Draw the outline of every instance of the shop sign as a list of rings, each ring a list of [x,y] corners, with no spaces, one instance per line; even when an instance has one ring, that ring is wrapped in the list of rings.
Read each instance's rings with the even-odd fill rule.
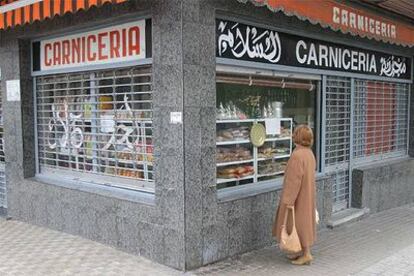
[[[87,67],[139,60],[146,57],[145,19],[134,22],[103,28],[97,30],[43,40],[35,42],[34,49],[38,49],[37,54],[34,58],[34,67],[38,66],[33,70],[45,72],[53,70],[64,70],[72,68],[83,68]]]
[[[346,1],[330,0],[314,0],[310,1],[298,0],[279,1],[263,0],[237,0],[240,2],[250,2],[260,6],[265,5],[271,10],[275,12],[280,11],[289,16],[295,16],[301,20],[310,22],[313,24],[319,24],[325,28],[330,28],[335,31],[339,30],[344,33],[349,33],[363,37],[367,37],[398,45],[410,46],[414,46],[414,27],[407,23],[366,10],[344,3],[339,3]]]
[[[368,50],[298,36],[226,20],[217,19],[216,24],[216,56],[222,58],[257,62],[280,65],[347,72],[410,80],[411,78],[411,58],[399,56]]]

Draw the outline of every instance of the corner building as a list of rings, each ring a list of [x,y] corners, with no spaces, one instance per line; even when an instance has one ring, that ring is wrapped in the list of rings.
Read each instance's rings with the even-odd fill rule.
[[[413,123],[411,118],[412,65],[414,34],[412,20],[391,12],[387,8],[349,1],[325,0],[308,7],[310,2],[288,1],[198,0],[185,1],[137,0],[88,1],[8,0],[0,2],[0,67],[1,71],[0,164],[0,212],[15,219],[88,238],[181,270],[193,269],[240,253],[270,245],[272,241],[271,229],[283,182],[283,171],[294,148],[291,135],[297,124],[308,124],[315,132],[315,144],[313,148],[317,161],[317,205],[324,228],[343,212],[376,212],[414,201]],[[355,17],[364,16],[364,28],[353,28]],[[347,19],[344,14],[355,14]]]

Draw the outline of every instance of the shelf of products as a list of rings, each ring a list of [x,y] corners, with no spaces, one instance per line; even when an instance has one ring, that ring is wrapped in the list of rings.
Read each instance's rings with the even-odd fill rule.
[[[250,140],[233,140],[233,141],[217,142],[216,145],[228,145],[243,144],[251,143]]]
[[[131,68],[93,72],[68,76],[62,75],[39,77],[36,81],[37,110],[39,146],[39,163],[41,167],[67,169],[102,175],[120,176],[136,180],[153,181],[153,161],[152,104],[151,72],[149,67],[135,67]]]
[[[290,157],[290,154],[285,154],[287,155],[277,155],[270,157],[257,158],[257,162],[258,161],[274,160],[285,159]]]
[[[280,171],[278,172],[266,174],[260,174],[259,173],[258,178],[269,177],[281,175],[285,174],[284,173],[284,171]]]
[[[238,178],[233,178],[227,179],[217,178],[217,182],[215,183],[220,184],[232,182],[239,182],[245,180],[251,180],[255,177],[253,176],[246,176],[248,177]]]
[[[217,167],[225,166],[234,165],[247,163],[251,163],[255,161],[252,159],[250,160],[234,161],[231,162],[219,163],[216,164]]]
[[[240,164],[238,165],[234,165],[225,167],[221,167],[217,169],[217,183],[224,183],[244,180],[251,179],[254,177],[254,172],[255,174],[254,167],[251,165]]]
[[[269,120],[281,124],[276,127],[277,132],[266,133],[266,137],[262,146],[258,147],[253,146],[250,140],[250,130],[253,124],[259,123],[265,126],[269,121],[265,119],[257,118],[259,119],[247,119],[217,120],[216,144],[217,148],[216,162],[217,170],[217,184],[221,187],[226,187],[250,183],[254,183],[261,180],[274,179],[283,175],[288,159],[291,155],[292,149],[292,140],[291,136],[292,130],[292,118],[279,118],[276,120]]]

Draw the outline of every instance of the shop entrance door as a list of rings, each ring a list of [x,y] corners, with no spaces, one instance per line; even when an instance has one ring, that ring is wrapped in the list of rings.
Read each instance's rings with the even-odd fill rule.
[[[351,112],[351,78],[328,76],[324,80],[324,100],[325,110],[323,123],[325,124],[325,154],[324,158],[325,164],[325,172],[333,178],[333,211],[336,212],[345,209],[349,207],[351,184],[350,173],[350,164]]]

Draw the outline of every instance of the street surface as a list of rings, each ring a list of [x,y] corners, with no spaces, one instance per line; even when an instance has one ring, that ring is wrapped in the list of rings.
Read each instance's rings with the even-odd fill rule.
[[[315,260],[311,266],[296,267],[289,264],[276,247],[271,247],[241,255],[191,272],[183,273],[155,263],[141,257],[128,254],[98,243],[78,237],[16,221],[7,221],[0,218],[0,276],[19,275],[89,275],[161,275],[252,275],[256,276],[265,275],[355,275],[361,276],[376,275],[414,275],[414,205],[398,208],[375,214],[361,221],[333,230],[325,230],[319,233],[318,241],[313,250]]]

